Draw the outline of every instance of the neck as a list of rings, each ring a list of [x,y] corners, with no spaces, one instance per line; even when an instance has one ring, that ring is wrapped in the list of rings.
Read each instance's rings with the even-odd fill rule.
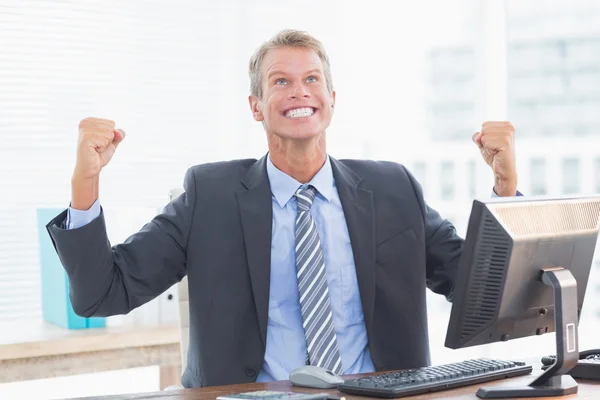
[[[268,133],[268,142],[270,157],[273,164],[280,170],[293,178],[303,184],[308,182],[315,176],[325,163],[326,155],[325,134],[306,140],[294,140],[284,139]]]

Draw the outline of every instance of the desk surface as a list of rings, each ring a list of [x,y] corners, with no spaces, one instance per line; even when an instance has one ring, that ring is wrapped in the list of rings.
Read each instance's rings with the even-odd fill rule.
[[[168,326],[146,327],[131,326],[70,330],[46,323],[40,320],[13,323],[0,325],[0,360],[6,360],[89,352],[122,349],[133,347],[168,345],[172,344],[179,345],[179,328],[175,326]]]
[[[161,387],[177,384],[181,382],[180,365],[179,330],[178,326],[161,326],[153,327],[129,326],[72,330],[64,329],[39,320],[0,324],[0,383],[121,369],[156,365],[160,366]]]
[[[293,387],[289,381],[245,384],[173,391],[139,394],[132,394],[117,396],[94,397],[94,400],[213,400],[219,395],[260,390],[293,391],[298,392],[327,392],[335,396],[343,396],[350,400],[364,400],[368,397],[348,395],[334,390],[312,389]],[[445,391],[422,395],[408,397],[404,399],[411,400],[439,399],[452,400],[478,399],[475,394],[478,388],[482,386],[494,386],[510,384],[525,385],[532,381],[536,374],[492,382]],[[600,399],[600,382],[588,381],[579,381],[579,387],[578,394],[564,397],[549,397],[543,399]]]

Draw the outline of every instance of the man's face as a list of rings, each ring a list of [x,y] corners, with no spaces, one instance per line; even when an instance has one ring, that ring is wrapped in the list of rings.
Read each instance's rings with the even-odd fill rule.
[[[268,51],[261,65],[262,87],[262,99],[250,95],[250,105],[255,119],[263,122],[266,131],[283,139],[305,140],[323,134],[329,125],[333,114],[333,108],[335,101],[335,92],[329,93],[321,60],[314,51],[304,48],[287,47]]]

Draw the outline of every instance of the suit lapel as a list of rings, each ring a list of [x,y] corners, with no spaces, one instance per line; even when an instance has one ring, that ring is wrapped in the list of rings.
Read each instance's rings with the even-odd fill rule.
[[[331,158],[333,173],[347,224],[353,253],[365,320],[368,332],[372,332],[372,327],[374,310],[375,284],[376,271],[375,266],[375,227],[373,197],[372,192],[359,188],[361,179],[347,167],[335,159]]]
[[[266,155],[251,167],[242,182],[246,189],[237,190],[237,197],[249,269],[249,273],[263,345],[266,345],[266,339],[270,283],[270,258],[272,230],[272,202],[270,185],[266,171]]]

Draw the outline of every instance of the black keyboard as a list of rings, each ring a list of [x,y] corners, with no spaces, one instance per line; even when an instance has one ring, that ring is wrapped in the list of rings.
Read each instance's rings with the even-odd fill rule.
[[[475,359],[455,363],[380,374],[346,381],[338,386],[338,390],[344,393],[377,397],[396,398],[409,396],[423,393],[439,391],[522,375],[526,375],[532,373],[532,367],[521,362],[517,362],[501,360]]]

